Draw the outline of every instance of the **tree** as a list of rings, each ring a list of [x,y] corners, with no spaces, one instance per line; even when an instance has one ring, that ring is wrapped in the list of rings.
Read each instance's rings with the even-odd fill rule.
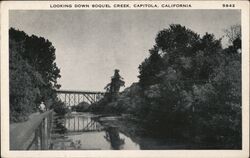
[[[20,52],[20,54],[24,60],[27,60],[30,65],[43,76],[44,80],[46,80],[47,86],[48,87],[56,88],[57,89],[61,87],[57,83],[57,79],[61,77],[60,74],[60,70],[55,62],[55,49],[51,42],[47,40],[42,37],[38,37],[34,35],[30,36],[29,36],[25,33],[23,31],[19,31],[12,28],[9,30],[10,38],[13,39],[19,43],[23,43],[24,45],[24,51]]]
[[[138,77],[139,77],[140,81],[139,83],[141,87],[145,89],[146,88],[150,85],[152,85],[155,83],[159,82],[159,78],[157,75],[160,71],[162,69],[163,63],[162,59],[159,53],[159,49],[155,46],[155,47],[149,50],[150,54],[149,58],[145,59],[143,63],[139,66],[139,70],[140,74]]]
[[[10,67],[10,78],[9,76],[10,82],[10,121],[13,122],[23,121],[28,119],[28,114],[32,112],[37,108],[38,104],[38,100],[37,100],[40,96],[40,89],[35,85],[42,85],[43,81],[41,75],[36,72],[20,55],[19,52],[24,50],[23,49],[23,45],[19,44],[12,40],[10,40],[10,49],[9,53],[10,57],[9,63]]]
[[[111,79],[111,83],[107,84],[105,88],[107,92],[110,96],[111,100],[115,100],[117,97],[121,86],[125,86],[125,82],[124,82],[122,77],[119,74],[119,70],[117,69],[115,69],[114,75]]]
[[[214,35],[206,33],[202,38],[194,32],[181,25],[170,25],[169,29],[164,29],[157,34],[156,43],[150,53],[150,55],[140,66],[139,84],[142,88],[141,96],[144,100],[143,106],[140,106],[141,115],[138,115],[144,123],[144,128],[149,129],[157,136],[162,135],[173,137],[184,137],[195,138],[196,141],[200,140],[209,143],[222,145],[226,146],[234,141],[237,142],[235,146],[240,147],[241,111],[241,84],[240,80],[241,76],[240,69],[241,62],[240,55],[236,50],[241,48],[240,43],[241,39],[236,38],[229,47],[223,50],[221,46],[221,39],[215,39]]]
[[[238,24],[231,26],[228,28],[224,30],[225,36],[228,40],[229,45],[233,45],[233,42],[237,39],[241,39],[241,25],[236,25]]]
[[[42,37],[38,37],[34,35],[28,36],[25,32],[17,30],[10,28],[9,33],[9,38],[10,43],[9,47],[10,53],[9,59],[10,65],[9,69],[10,71],[10,111],[11,115],[10,120],[15,122],[25,120],[30,113],[36,110],[41,101],[48,103],[47,105],[51,105],[51,102],[57,102],[57,98],[55,90],[61,86],[57,82],[57,80],[60,76],[60,71],[55,62],[55,49],[50,41],[47,40]]]

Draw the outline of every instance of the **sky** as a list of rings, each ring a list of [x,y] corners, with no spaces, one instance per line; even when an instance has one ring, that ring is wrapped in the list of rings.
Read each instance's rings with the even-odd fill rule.
[[[9,25],[30,35],[32,34],[43,37],[51,41],[56,49],[56,62],[61,71],[61,78],[57,81],[62,85],[61,89],[68,90],[77,90],[104,91],[104,87],[109,83],[115,69],[120,69],[120,74],[124,79],[126,88],[134,82],[138,82],[138,78],[139,72],[138,67],[149,54],[148,50],[154,46],[157,33],[171,24],[181,24],[203,36],[206,32],[214,34],[216,38],[221,38],[224,34],[223,30],[233,25],[241,23],[240,16],[240,11],[234,10],[63,10],[26,10],[18,11],[10,11],[9,18]]]

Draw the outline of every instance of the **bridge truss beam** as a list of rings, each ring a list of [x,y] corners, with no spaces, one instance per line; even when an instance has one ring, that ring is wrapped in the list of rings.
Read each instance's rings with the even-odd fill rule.
[[[105,93],[103,92],[84,91],[76,91],[62,90],[58,90],[57,93],[57,97],[67,105],[65,106],[73,106],[77,105],[82,102],[86,102],[90,104],[92,104],[98,101],[103,97]]]

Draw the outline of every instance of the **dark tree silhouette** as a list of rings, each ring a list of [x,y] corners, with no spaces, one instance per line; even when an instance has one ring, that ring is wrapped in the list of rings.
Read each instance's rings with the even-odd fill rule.
[[[34,35],[28,36],[25,32],[17,30],[10,28],[9,31],[10,50],[9,54],[10,85],[10,120],[13,122],[24,120],[26,120],[29,113],[33,112],[37,107],[41,101],[44,101],[48,109],[54,102],[58,101],[56,95],[55,90],[61,86],[57,82],[57,80],[60,76],[60,70],[57,66],[55,60],[55,49],[50,41],[42,37],[38,37]]]
[[[241,57],[240,53],[241,47],[241,40],[238,27],[226,35],[230,37],[231,45],[224,50],[221,46],[221,40],[215,39],[214,35],[207,33],[201,37],[196,33],[180,25],[170,25],[170,27],[159,32],[156,38],[156,43],[150,51],[150,55],[140,66],[139,84],[142,89],[141,96],[144,100],[143,105],[139,106],[140,115],[139,116],[143,123],[143,128],[148,129],[156,136],[195,138],[196,142],[202,141],[207,143],[207,144],[233,148],[241,148],[241,91]]]
[[[111,99],[112,100],[116,100],[117,97],[121,86],[125,86],[125,82],[124,82],[122,77],[120,76],[119,71],[118,69],[115,69],[114,74],[114,76],[112,76],[111,81],[109,84],[107,84],[105,88],[107,92]]]

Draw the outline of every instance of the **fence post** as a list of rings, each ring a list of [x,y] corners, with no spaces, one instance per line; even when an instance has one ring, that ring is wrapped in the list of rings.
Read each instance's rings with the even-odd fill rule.
[[[50,133],[49,129],[50,127],[49,128],[50,124],[49,122],[50,118],[50,115],[49,115],[46,120],[46,125],[47,123],[46,129],[45,129],[47,134],[46,137],[47,137],[47,141],[46,145],[47,149],[48,149],[50,142],[49,132]]]
[[[35,141],[35,143],[34,141],[35,145],[35,149],[38,150],[38,129],[36,129],[35,132],[35,139],[34,137]]]
[[[46,131],[45,126],[45,118],[43,118],[42,123],[42,127],[43,141],[43,146],[42,150],[46,150],[46,134],[45,129]]]
[[[44,130],[43,128],[44,134],[44,142],[45,140],[44,145],[45,143],[44,149],[46,150],[48,146],[48,117],[47,117],[45,118],[44,119]]]
[[[43,132],[44,126],[43,127],[44,123],[44,119],[43,119],[39,127],[39,131],[41,132],[39,132],[40,136],[40,149],[43,150],[44,150],[44,130]]]

